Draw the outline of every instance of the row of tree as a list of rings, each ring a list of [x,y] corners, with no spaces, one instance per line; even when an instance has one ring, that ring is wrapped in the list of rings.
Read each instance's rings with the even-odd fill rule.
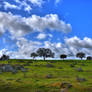
[[[44,60],[48,57],[54,58],[55,54],[55,53],[52,52],[51,49],[47,48],[40,48],[35,52],[31,53],[31,58],[32,56],[34,60],[36,57],[43,57]],[[76,57],[81,59],[82,61],[83,57],[84,59],[86,55],[84,54],[86,53],[80,52],[76,54]],[[66,54],[62,54],[61,53],[60,58],[64,60],[66,57],[67,59],[67,55]],[[92,60],[92,57],[90,55],[89,57],[88,55],[87,60]]]
[[[51,49],[47,48],[40,48],[35,52],[31,53],[31,58],[32,56],[34,60],[36,57],[43,57],[44,60],[49,57],[54,58],[55,54],[55,53],[52,52]],[[85,53],[81,52],[80,52],[76,54],[76,57],[80,58],[81,60],[86,57]],[[6,55],[2,55],[2,58],[1,56],[0,60],[8,60],[9,58],[10,57]],[[66,54],[62,54],[61,53],[60,58],[64,60],[66,57],[67,59],[67,55]],[[90,55],[89,57],[88,55],[87,60],[92,60],[92,57]]]

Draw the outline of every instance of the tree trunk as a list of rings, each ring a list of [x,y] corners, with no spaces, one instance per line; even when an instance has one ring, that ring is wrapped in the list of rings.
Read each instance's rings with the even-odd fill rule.
[[[45,57],[43,57],[44,59],[45,62]]]

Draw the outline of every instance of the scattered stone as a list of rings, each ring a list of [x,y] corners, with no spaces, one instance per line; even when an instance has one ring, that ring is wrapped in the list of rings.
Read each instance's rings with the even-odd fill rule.
[[[70,67],[75,67],[75,65],[71,64],[70,63]]]
[[[48,74],[47,76],[46,74],[46,78],[52,78],[52,74]]]
[[[84,78],[81,78],[77,76],[76,79],[78,82],[83,82],[88,81]]]
[[[16,74],[18,71],[15,69],[13,69],[12,74]]]
[[[83,63],[80,65],[85,66],[85,64]]]
[[[46,64],[46,67],[51,68],[53,68],[55,66],[51,64]]]
[[[76,70],[79,72],[83,72],[83,69],[81,67]]]
[[[3,66],[2,69],[3,72],[12,72],[13,71],[13,67],[9,64],[7,64]]]
[[[55,63],[55,61],[48,61],[51,63]]]
[[[64,88],[71,88],[72,86],[72,84],[65,82],[61,83],[61,86],[59,87]]]
[[[29,61],[26,63],[33,63],[33,61]]]

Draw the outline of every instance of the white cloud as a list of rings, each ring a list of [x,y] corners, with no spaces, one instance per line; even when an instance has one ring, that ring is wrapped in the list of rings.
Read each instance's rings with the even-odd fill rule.
[[[54,36],[52,34],[48,34],[48,36],[52,38]]]
[[[34,30],[42,31],[48,29],[52,30],[56,30],[66,33],[70,32],[72,29],[70,24],[66,24],[64,21],[60,20],[57,14],[49,14],[43,17],[38,16],[34,15],[31,15],[33,16],[25,19],[25,20],[28,25],[31,25],[32,28],[34,28]]]
[[[43,0],[21,0],[23,1],[19,0],[14,0],[17,4],[16,5],[12,4],[7,1],[6,3],[6,1],[2,1],[4,5],[4,8],[7,9],[15,9],[19,10],[24,9],[25,12],[26,10],[29,14],[32,9],[31,5],[32,3],[34,7],[35,6],[41,7],[44,2]],[[30,5],[30,3],[31,3],[31,4]]]
[[[60,31],[66,33],[71,31],[71,25],[69,24],[67,24],[63,21],[58,18],[58,15],[54,14],[50,14],[43,17],[38,16],[34,15],[31,15],[33,16],[27,18],[19,16],[14,15],[10,13],[8,13],[0,12],[0,34],[2,34],[7,30],[14,36],[16,37],[25,35],[29,33],[30,32],[41,31],[45,31],[47,29],[51,30],[55,30]]]
[[[44,33],[40,33],[39,35],[38,33],[37,39],[41,40],[45,39],[47,35]]]
[[[23,35],[28,33],[29,32],[33,31],[33,30],[30,26],[25,23],[21,17],[12,15],[13,14],[8,13],[0,12],[0,34],[3,34],[7,29],[12,35],[17,37],[18,36],[23,36]],[[6,20],[7,20],[7,21],[6,22]]]
[[[71,46],[79,48],[92,48],[92,39],[87,37],[84,37],[82,41],[80,38],[79,38],[75,36],[75,37],[70,38],[66,38],[65,41],[68,46]]]
[[[63,2],[63,0],[55,0],[55,5],[60,4],[58,3]]]
[[[90,54],[92,55],[92,52],[91,54],[92,50],[92,39],[87,37],[84,37],[81,41],[81,39],[75,36],[75,37],[70,38],[66,38],[65,41],[65,43],[68,47],[73,55],[74,55],[78,52],[83,52],[87,54],[87,55],[91,55]]]
[[[16,5],[12,4],[11,4],[7,2],[4,2],[4,8],[6,9],[10,8],[11,9],[19,9],[21,8]]]
[[[37,5],[40,6],[45,2],[42,0],[27,0],[30,1],[33,5]]]

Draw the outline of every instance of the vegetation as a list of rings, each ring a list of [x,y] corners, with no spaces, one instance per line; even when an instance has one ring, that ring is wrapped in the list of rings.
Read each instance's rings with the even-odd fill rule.
[[[34,58],[38,56],[34,51],[32,54],[31,52],[31,57],[33,57],[33,59],[36,59]]]
[[[33,60],[19,60],[15,59],[9,60],[9,56],[5,55],[2,56],[0,60],[0,91],[3,92],[92,92],[92,67],[92,61],[91,63],[92,57],[88,55],[87,60],[82,60],[85,56],[85,53],[81,52],[77,53],[76,56],[77,57],[81,58],[81,60],[64,60],[67,56],[66,54],[61,54],[60,57],[62,60],[45,60],[47,57],[51,57],[53,58],[55,54],[49,49],[47,48],[40,48],[35,52],[31,53],[31,57],[33,57]],[[34,60],[35,58],[36,57],[43,57],[44,60]]]
[[[76,54],[76,57],[81,58],[82,61],[82,57],[83,59],[85,57],[85,53],[81,52],[80,52]]]
[[[37,54],[39,57],[43,57],[44,61],[46,59],[44,58],[51,57],[53,58],[54,57],[54,53],[48,48],[40,48],[37,50]]]
[[[60,92],[61,88],[61,84],[67,83],[71,84],[69,89],[67,90],[70,92],[92,92],[92,62],[87,60],[54,60],[48,60],[49,64],[49,65],[53,65],[55,67],[47,67],[46,59],[45,61],[41,60],[37,60],[37,62],[33,60],[8,60],[12,63],[9,63],[14,66],[19,65],[21,65],[28,69],[27,73],[26,71],[26,75],[25,77],[23,72],[22,74],[22,71],[17,72],[19,73],[14,74],[10,72],[0,73],[0,92]],[[0,67],[3,64],[8,64],[8,61],[0,61]],[[78,71],[79,68],[80,70],[80,66],[83,71]],[[72,63],[73,67],[70,66]],[[72,88],[71,86],[72,84]],[[33,62],[35,63],[32,63]]]
[[[60,58],[64,60],[66,57],[67,59],[67,55],[63,54],[59,56],[61,57]]]

